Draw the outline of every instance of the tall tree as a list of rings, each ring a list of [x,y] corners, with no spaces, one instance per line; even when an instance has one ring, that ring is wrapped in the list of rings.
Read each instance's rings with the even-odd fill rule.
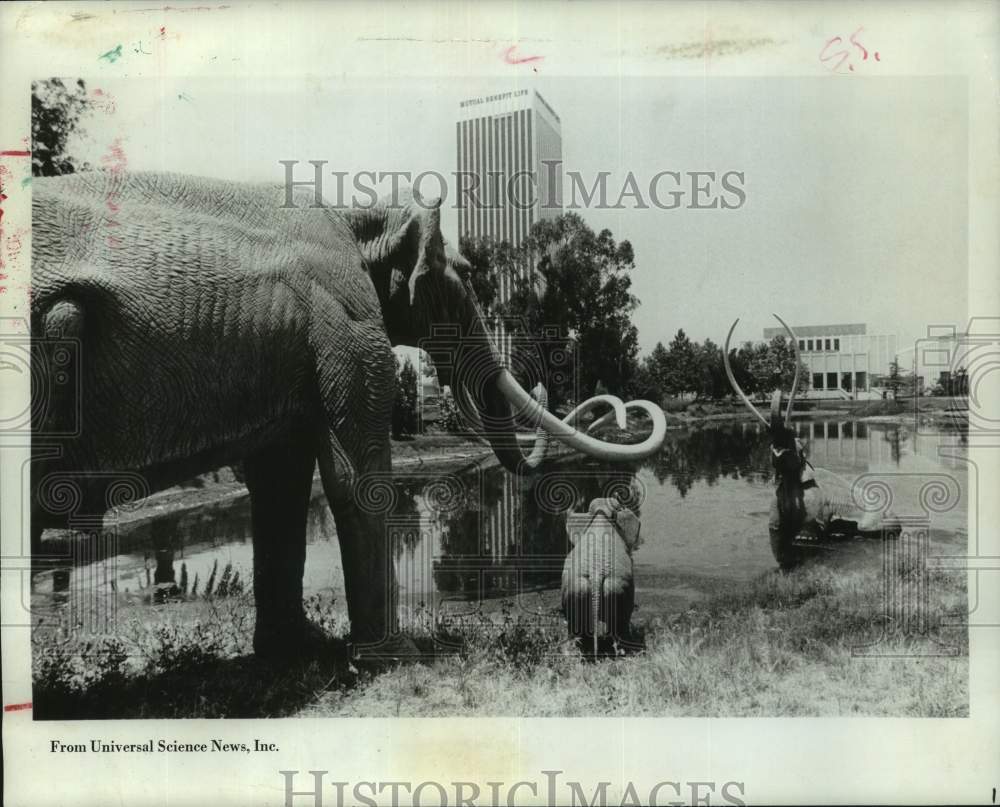
[[[662,342],[658,342],[652,351],[642,359],[630,391],[630,397],[651,400],[658,403],[667,390],[667,379],[668,351]]]
[[[91,111],[91,104],[87,94],[85,83],[81,78],[68,86],[59,78],[33,81],[31,98],[32,176],[55,176],[88,169],[90,165],[78,161],[67,153],[67,144],[71,135],[79,128],[81,122]]]
[[[507,242],[462,241],[460,249],[473,267],[471,282],[486,313],[502,317],[513,342],[511,370],[526,387],[541,381],[546,384],[552,407],[569,398],[588,398],[599,380],[614,394],[622,394],[637,371],[638,334],[630,318],[639,301],[630,292],[634,255],[629,241],[617,243],[608,229],[596,234],[577,214],[569,213],[554,219],[537,222],[521,249],[513,250]],[[500,303],[501,282],[509,294],[506,303]],[[573,357],[572,373],[566,362],[567,356]]]
[[[710,339],[706,339],[702,344],[694,346],[698,378],[695,391],[698,396],[713,399],[718,399],[728,394],[729,386],[725,373],[722,352],[721,348]]]
[[[796,370],[796,353],[793,345],[784,335],[774,336],[768,343],[761,342],[754,345],[749,365],[749,369],[754,378],[756,392],[767,395],[777,389],[790,390]],[[804,365],[800,365],[799,390],[808,388],[810,380],[808,372]]]
[[[683,329],[679,329],[670,344],[667,357],[666,391],[672,394],[682,394],[696,391],[699,385],[698,370],[698,365],[695,347]]]

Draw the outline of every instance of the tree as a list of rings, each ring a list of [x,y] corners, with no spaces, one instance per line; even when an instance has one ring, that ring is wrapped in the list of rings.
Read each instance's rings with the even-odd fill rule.
[[[889,375],[881,379],[882,385],[886,387],[892,394],[894,398],[898,397],[901,389],[906,386],[908,382],[900,370],[898,359],[894,359],[890,362],[889,369]]]
[[[710,339],[706,339],[701,345],[695,344],[694,349],[697,374],[697,383],[695,390],[697,396],[712,399],[719,399],[729,394],[730,389],[724,368],[722,349]]]
[[[83,118],[92,111],[84,81],[79,79],[68,87],[59,77],[33,82],[31,104],[32,156],[32,176],[55,176],[89,169],[89,165],[79,161],[67,154],[66,149],[70,136],[77,130]]]
[[[392,439],[400,439],[405,435],[412,435],[418,433],[417,378],[417,373],[409,357],[407,357],[399,370],[399,361],[396,357],[397,374],[396,379],[396,389],[392,417]]]
[[[559,349],[556,344],[561,338],[567,338],[576,356],[577,386],[580,396],[594,388],[599,378],[612,394],[622,394],[637,369],[638,333],[630,318],[639,301],[631,294],[631,272],[635,267],[632,246],[628,241],[616,242],[608,229],[595,233],[577,214],[569,213],[555,219],[539,221],[533,228],[526,243],[528,265],[535,265],[535,279],[528,274],[519,277],[515,292],[506,308],[508,313],[517,313],[523,308],[536,317],[533,333],[540,333],[544,325],[555,338],[546,341],[550,351]]]
[[[767,395],[778,389],[790,392],[796,370],[796,351],[791,342],[782,335],[773,337],[769,343],[760,342],[753,346],[748,368],[754,379],[754,388],[757,393]],[[808,389],[810,381],[808,370],[801,362],[799,368],[799,390]]]
[[[631,391],[636,396],[658,401],[665,395],[675,395],[693,392],[699,397],[718,399],[733,393],[726,374],[722,349],[709,338],[701,344],[693,343],[680,328],[667,350],[660,342],[641,362]],[[736,381],[748,396],[770,393],[779,388],[790,391],[795,371],[796,355],[793,344],[780,335],[769,342],[745,343],[737,349],[730,349],[729,359]],[[798,390],[808,389],[810,380],[807,367],[801,362]]]
[[[633,378],[628,397],[650,400],[658,403],[666,391],[666,382],[667,348],[659,341],[651,352],[643,358]]]
[[[469,279],[486,314],[502,317],[513,340],[511,371],[526,388],[544,382],[553,408],[569,398],[587,397],[599,379],[612,394],[623,394],[638,370],[638,332],[629,319],[639,301],[630,293],[634,254],[628,241],[617,243],[608,229],[596,234],[578,215],[571,213],[536,223],[524,244],[516,250],[506,242],[463,239],[460,249],[473,268]],[[566,356],[574,357],[573,372],[567,372]],[[500,302],[501,284],[506,292],[507,301]]]
[[[496,306],[499,301],[501,281],[505,280],[512,285],[520,255],[507,241],[499,241],[486,237],[475,238],[463,237],[459,243],[459,250],[469,263],[471,268],[468,279],[475,293],[481,309],[487,318],[496,315]]]
[[[683,329],[679,329],[671,342],[667,352],[666,375],[666,392],[673,394],[683,394],[689,392],[695,392],[698,388],[698,364],[695,347]]]
[[[967,371],[962,365],[951,375],[951,382],[949,394],[953,396],[967,396],[969,391],[968,386],[968,376]]]

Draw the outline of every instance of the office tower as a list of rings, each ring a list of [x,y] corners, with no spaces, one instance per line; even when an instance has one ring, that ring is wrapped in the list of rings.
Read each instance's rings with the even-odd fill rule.
[[[458,180],[458,231],[460,237],[487,237],[500,241],[505,240],[515,247],[521,245],[535,222],[562,214],[562,143],[560,118],[537,91],[522,89],[464,100],[460,104],[459,120],[456,125]],[[512,291],[509,280],[502,277],[499,292],[501,302],[507,302]],[[531,271],[530,265],[519,268],[523,274]]]

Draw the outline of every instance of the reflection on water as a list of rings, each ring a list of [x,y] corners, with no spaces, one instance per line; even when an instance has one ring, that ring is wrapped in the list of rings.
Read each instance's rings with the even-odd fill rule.
[[[775,566],[767,542],[767,512],[773,492],[768,437],[759,424],[745,422],[671,433],[661,453],[639,465],[609,467],[577,458],[550,465],[538,476],[518,480],[497,467],[474,467],[460,473],[397,472],[387,511],[403,606],[413,609],[429,606],[469,609],[482,600],[524,592],[556,591],[567,549],[566,513],[584,510],[594,497],[613,495],[625,497],[642,518],[642,544],[636,554],[640,602],[680,604],[672,598],[697,596],[691,581],[745,580]],[[252,562],[249,501],[242,493],[208,505],[118,525],[116,541],[129,550],[90,566],[39,576],[35,597],[50,604],[81,588],[133,593],[148,590],[158,580],[207,579],[213,566],[231,564],[245,581],[251,578]],[[916,492],[908,490],[921,475],[945,472],[957,480],[964,508],[965,450],[954,434],[916,435],[913,430],[893,424],[827,420],[796,422],[795,428],[813,464],[843,475],[849,481],[867,472],[888,472],[901,502],[915,500]],[[318,485],[309,510],[306,591],[332,591],[343,601],[339,554],[333,521]],[[964,528],[964,513],[956,509],[947,525],[952,529]]]

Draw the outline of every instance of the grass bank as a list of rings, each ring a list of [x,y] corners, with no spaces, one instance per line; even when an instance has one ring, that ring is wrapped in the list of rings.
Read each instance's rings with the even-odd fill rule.
[[[901,565],[886,579],[877,552],[852,568],[816,563],[788,574],[770,573],[679,614],[635,621],[636,637],[645,645],[639,652],[590,660],[568,645],[548,614],[546,626],[508,607],[460,626],[434,625],[429,616],[415,638],[423,650],[432,652],[434,635],[454,644],[454,652],[375,673],[355,670],[349,662],[344,637],[348,627],[341,604],[313,596],[307,603],[308,614],[330,637],[328,646],[310,658],[283,665],[261,664],[249,655],[254,610],[247,595],[121,609],[115,636],[86,644],[52,631],[36,631],[34,708],[38,718],[174,717],[535,715],[539,716],[632,715],[713,716],[868,715],[953,717],[968,715],[968,631],[944,623],[968,610],[964,575]],[[916,585],[921,574],[927,593],[924,632],[907,634],[882,606],[887,584],[896,592]]]

